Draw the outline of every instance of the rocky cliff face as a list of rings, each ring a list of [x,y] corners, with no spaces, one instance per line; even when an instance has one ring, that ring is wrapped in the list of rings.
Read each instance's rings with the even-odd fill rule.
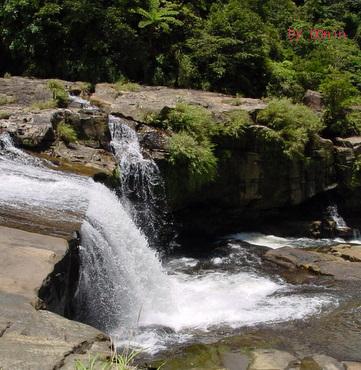
[[[181,168],[173,168],[164,159],[167,155],[167,140],[172,133],[148,127],[146,118],[149,113],[158,113],[165,109],[172,109],[180,102],[199,105],[206,108],[219,120],[225,112],[245,110],[253,117],[268,105],[264,101],[257,99],[234,98],[220,94],[188,90],[178,90],[161,87],[140,87],[135,91],[119,91],[109,84],[98,84],[90,100],[112,114],[122,116],[133,121],[145,151],[157,160],[163,171],[168,191],[168,199],[177,219],[188,233],[200,234],[220,233],[224,230],[241,225],[251,228],[255,221],[259,222],[265,217],[273,218],[283,213],[283,209],[300,205],[317,196],[330,192],[345,192],[350,186],[352,171],[359,142],[357,138],[333,141],[316,136],[307,145],[304,159],[289,159],[284,156],[280,147],[264,140],[268,127],[255,124],[246,130],[246,134],[237,138],[219,139],[217,143],[217,155],[220,159],[216,180],[196,191],[188,191],[185,179],[187,175]],[[323,108],[320,93],[308,91],[304,102],[317,112]]]
[[[284,156],[280,147],[263,139],[268,127],[255,124],[248,128],[245,134],[237,138],[219,138],[216,147],[217,155],[220,159],[216,180],[193,192],[186,188],[184,171],[180,168],[174,168],[167,161],[167,142],[172,133],[147,125],[147,116],[151,113],[158,113],[166,108],[172,109],[180,102],[199,105],[207,109],[218,120],[225,112],[244,110],[253,116],[268,105],[264,101],[257,99],[236,98],[216,93],[160,87],[145,87],[137,86],[130,92],[110,84],[97,84],[93,94],[84,96],[81,83],[62,82],[67,90],[86,97],[101,110],[87,110],[73,102],[68,108],[35,109],[33,104],[52,98],[46,81],[20,78],[0,79],[0,95],[6,98],[0,109],[0,132],[7,131],[15,137],[20,145],[49,160],[60,169],[72,171],[104,179],[111,178],[115,171],[116,165],[111,152],[107,122],[107,114],[122,116],[136,129],[145,153],[157,160],[164,174],[170,206],[180,224],[189,233],[218,233],[238,225],[251,227],[255,220],[259,221],[268,216],[272,218],[281,214],[283,209],[300,205],[317,196],[330,192],[348,192],[353,198],[359,193],[351,185],[355,160],[360,150],[360,138],[337,139],[335,142],[316,136],[308,144],[304,159],[289,159]],[[77,134],[77,143],[66,143],[58,137],[57,126],[62,123],[73,127]],[[321,97],[316,92],[309,92],[304,101],[317,111],[321,109]],[[344,206],[349,206],[346,196]]]

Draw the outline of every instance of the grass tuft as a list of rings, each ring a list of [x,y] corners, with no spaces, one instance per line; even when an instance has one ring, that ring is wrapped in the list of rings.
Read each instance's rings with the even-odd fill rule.
[[[72,143],[77,141],[77,134],[73,127],[68,124],[67,124],[64,122],[60,122],[57,127],[57,131],[58,137],[66,143]]]

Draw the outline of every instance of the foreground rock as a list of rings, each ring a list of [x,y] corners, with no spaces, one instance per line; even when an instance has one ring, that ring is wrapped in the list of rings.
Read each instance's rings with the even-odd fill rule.
[[[105,335],[95,329],[83,324],[68,320],[52,312],[34,309],[45,302],[39,302],[38,295],[39,290],[58,264],[65,258],[68,251],[68,243],[62,239],[6,228],[0,226],[0,367],[4,370],[36,370],[73,369],[75,359],[79,358],[84,359],[99,353],[104,356],[108,355],[110,343]],[[57,287],[58,302],[51,302],[58,305],[60,311],[66,306],[64,299],[59,297],[69,291],[67,270],[57,269],[57,279],[63,283]],[[42,288],[49,294],[50,286]]]
[[[265,255],[265,259],[275,263],[289,270],[301,269],[316,274],[329,276],[338,281],[348,281],[361,280],[361,266],[360,253],[358,250],[359,247],[353,246],[340,246],[332,249],[329,253],[324,253],[288,247],[285,247],[268,251]]]

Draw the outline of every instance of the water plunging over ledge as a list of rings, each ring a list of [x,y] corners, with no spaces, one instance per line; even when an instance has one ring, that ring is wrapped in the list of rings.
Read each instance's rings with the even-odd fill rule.
[[[50,169],[14,147],[6,134],[0,137],[0,206],[15,209],[19,212],[30,209],[33,215],[56,215],[60,217],[76,216],[79,210],[86,212],[81,228],[81,269],[78,289],[75,299],[78,309],[76,318],[95,326],[111,335],[119,344],[132,342],[154,352],[174,343],[190,339],[195,333],[206,332],[215,328],[238,328],[242,326],[304,318],[308,315],[315,314],[334,301],[332,297],[319,291],[302,294],[297,289],[277,279],[272,279],[258,272],[257,263],[251,268],[240,265],[235,269],[217,268],[217,261],[209,261],[201,268],[195,268],[199,261],[175,257],[162,265],[158,255],[149,245],[147,238],[128,213],[129,199],[125,202],[104,186],[82,176],[71,175]],[[231,262],[239,260],[245,251],[238,246],[229,244],[229,258]],[[124,167],[128,166],[130,172],[139,170],[132,163],[131,153],[123,153]],[[137,186],[149,186],[141,176]],[[125,152],[128,146],[121,144]]]
[[[108,122],[112,140],[111,145],[113,149],[115,157],[118,162],[120,177],[120,196],[121,202],[128,211],[138,227],[140,227],[152,245],[160,250],[164,246],[165,240],[169,241],[172,237],[169,231],[171,227],[170,217],[167,211],[167,205],[163,180],[159,168],[153,159],[144,157],[141,148],[136,131],[131,128],[131,122],[125,119],[110,115]],[[163,234],[168,233],[167,237]]]

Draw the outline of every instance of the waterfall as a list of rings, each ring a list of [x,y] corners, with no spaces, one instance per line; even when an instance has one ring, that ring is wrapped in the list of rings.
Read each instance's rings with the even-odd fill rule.
[[[344,219],[339,215],[337,206],[335,205],[331,206],[329,206],[327,210],[330,217],[335,223],[338,230],[342,230],[343,229],[348,228],[348,227]]]
[[[68,221],[72,217],[80,219],[81,214],[86,214],[80,230],[81,238],[81,272],[76,300],[78,311],[77,318],[108,332],[120,327],[127,331],[135,328],[142,310],[149,311],[153,306],[161,310],[172,302],[169,281],[162,267],[156,252],[149,248],[145,236],[137,227],[123,207],[116,195],[103,185],[85,177],[63,173],[45,167],[41,161],[14,147],[9,135],[0,135],[0,207],[14,213],[31,213],[31,223],[41,217],[55,224]]]
[[[81,238],[82,248],[81,252],[82,264],[82,271],[78,288],[80,302],[79,306],[84,307],[81,317],[88,322],[108,332],[112,332],[117,328],[125,333],[136,329],[138,320],[144,310],[146,312],[155,307],[161,311],[172,303],[170,282],[161,265],[156,252],[149,248],[145,236],[136,226],[114,193],[98,184],[93,184],[90,194],[89,205],[85,220],[81,228]]]
[[[154,160],[150,158],[144,158],[136,131],[131,128],[131,124],[128,120],[109,115],[109,127],[112,139],[111,144],[116,158],[118,162],[120,175],[120,195],[122,204],[125,206],[135,222],[144,232],[151,244],[161,244],[162,232],[167,225],[169,218],[166,205],[164,184],[158,167]]]
[[[324,306],[333,302],[333,298],[318,291],[303,294],[277,279],[271,279],[241,265],[230,271],[227,265],[241,256],[242,250],[236,245],[229,245],[229,257],[224,268],[221,263],[212,268],[203,268],[190,272],[184,269],[189,260],[175,257],[173,263],[162,265],[158,255],[150,246],[144,233],[135,223],[121,200],[111,190],[89,178],[60,172],[49,168],[41,161],[33,158],[15,148],[7,135],[1,135],[0,140],[0,211],[9,209],[20,214],[29,212],[31,223],[39,217],[55,224],[60,220],[65,222],[70,217],[81,220],[80,273],[78,286],[74,302],[76,306],[76,319],[86,322],[110,334],[118,345],[131,342],[153,352],[180,341],[188,340],[191,335],[217,328],[222,332],[224,328],[237,328],[243,326],[297,319],[319,312]],[[135,158],[129,157],[129,172],[138,171],[140,166],[150,166],[152,174],[153,164],[135,154]],[[134,178],[140,186],[148,187],[142,173]],[[150,196],[147,189],[139,188],[140,192]],[[211,259],[203,265],[208,266],[217,259]],[[131,140],[120,145],[135,145]],[[197,265],[201,261],[192,261],[191,265]],[[132,181],[125,189],[132,186]],[[127,168],[126,162],[122,167]]]

